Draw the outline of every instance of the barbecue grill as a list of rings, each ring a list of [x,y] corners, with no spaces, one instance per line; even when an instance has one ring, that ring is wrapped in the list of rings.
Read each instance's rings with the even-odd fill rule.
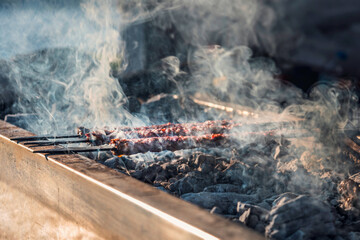
[[[262,239],[259,235],[245,228],[236,225],[217,216],[210,214],[199,208],[122,174],[110,169],[105,166],[85,157],[76,154],[66,155],[62,154],[45,158],[44,154],[34,153],[39,147],[31,148],[12,140],[20,137],[35,138],[32,133],[2,121],[0,127],[1,176],[0,180],[16,187],[62,213],[76,220],[80,224],[92,229],[107,239],[139,239],[145,236],[150,239]],[[54,146],[40,147],[40,148],[50,149]]]
[[[260,239],[261,237],[252,231],[236,225],[215,215],[211,215],[205,211],[156,189],[106,167],[77,153],[111,151],[121,154],[116,147],[103,145],[99,146],[91,146],[92,140],[83,133],[91,134],[90,130],[81,129],[78,134],[47,136],[38,136],[5,122],[0,122],[2,174],[1,180],[17,187],[52,207],[56,207],[60,212],[75,219],[79,223],[92,229],[106,238],[120,238],[133,239],[140,238],[145,235],[150,238],[161,239]],[[300,121],[288,121],[276,123],[277,128],[274,130],[274,122],[253,122],[246,124],[234,124],[241,134],[254,134],[264,137],[281,138],[312,139],[313,135],[303,128]],[[339,137],[343,138],[345,147],[343,154],[358,167],[360,163],[360,151],[359,140],[355,131],[347,131],[343,133],[339,132]],[[68,144],[88,144],[82,147],[69,147]],[[160,126],[150,126],[135,129],[156,129]],[[227,126],[234,121],[219,121]],[[167,127],[178,126],[187,126],[179,124],[167,124]],[[259,129],[250,133],[245,129]],[[207,123],[195,123],[190,126],[206,124]],[[188,148],[197,147],[190,145],[183,145]],[[294,129],[294,124],[299,127]],[[159,127],[164,128],[165,124]],[[132,131],[124,128],[123,130]]]
[[[261,239],[265,237],[273,240],[292,239],[337,239],[352,240],[360,238],[360,168],[359,95],[358,72],[355,66],[357,43],[352,40],[358,31],[355,5],[330,3],[336,11],[321,11],[320,4],[280,1],[161,1],[125,1],[111,0],[49,1],[0,2],[0,19],[4,28],[0,33],[0,94],[0,129],[0,185],[17,188],[73,222],[107,239]],[[305,21],[308,16],[316,21]]]

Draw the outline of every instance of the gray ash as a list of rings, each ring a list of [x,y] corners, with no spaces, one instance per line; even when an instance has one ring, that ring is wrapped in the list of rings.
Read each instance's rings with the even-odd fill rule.
[[[360,206],[359,201],[360,183],[358,174],[350,177],[346,169],[356,169],[351,162],[340,155],[335,155],[331,158],[322,158],[304,148],[298,147],[294,150],[294,145],[284,139],[278,140],[267,138],[262,141],[232,148],[223,148],[182,150],[173,152],[167,151],[155,153],[138,154],[107,159],[104,164],[139,180],[151,184],[157,188],[207,209],[213,214],[217,214],[261,232],[271,239],[315,239],[319,238],[330,239],[336,237],[340,239],[355,239],[359,236],[360,216]],[[337,164],[342,164],[342,168],[336,168]]]

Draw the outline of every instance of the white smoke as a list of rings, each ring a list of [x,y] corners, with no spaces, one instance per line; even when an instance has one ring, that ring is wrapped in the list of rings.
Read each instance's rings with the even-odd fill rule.
[[[121,29],[121,19],[117,2],[109,1],[56,2],[48,1],[22,1],[3,4],[0,11],[1,32],[0,42],[2,58],[7,58],[11,70],[7,75],[18,96],[18,100],[13,108],[19,112],[36,113],[39,117],[40,125],[31,130],[40,133],[58,132],[72,129],[76,126],[82,125],[95,126],[118,124],[132,118],[123,107],[126,99],[117,80],[110,76],[110,63],[115,62],[120,69],[126,67],[126,62],[123,57],[123,45],[119,33]]]

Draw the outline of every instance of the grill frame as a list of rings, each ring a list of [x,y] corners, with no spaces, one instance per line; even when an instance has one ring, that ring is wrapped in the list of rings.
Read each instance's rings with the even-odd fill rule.
[[[55,148],[53,146],[30,148],[22,144],[18,144],[10,139],[15,137],[34,136],[32,133],[0,120],[0,159],[1,169],[0,180],[35,198],[60,213],[74,220],[79,224],[92,230],[107,239],[242,239],[264,239],[261,235],[248,228],[240,226],[218,216],[213,215],[198,207],[161,191],[144,183],[125,175],[83,156],[75,154],[50,156],[46,158],[43,154],[31,152],[34,150]]]

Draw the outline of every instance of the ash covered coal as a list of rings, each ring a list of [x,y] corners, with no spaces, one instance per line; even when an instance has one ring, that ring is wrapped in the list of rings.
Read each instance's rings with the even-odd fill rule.
[[[359,173],[350,176],[349,172],[360,172],[360,168],[340,154],[325,158],[317,154],[318,148],[314,147],[312,151],[302,146],[309,143],[312,139],[305,139],[303,143],[298,139],[290,144],[290,140],[265,137],[264,139],[241,146],[235,146],[227,148],[220,148],[198,149],[139,154],[111,158],[104,161],[106,165],[154,186],[161,190],[207,209],[213,214],[217,214],[262,233],[269,239],[355,239],[360,233],[358,228],[360,221],[360,188]],[[292,147],[297,146],[296,151]]]

